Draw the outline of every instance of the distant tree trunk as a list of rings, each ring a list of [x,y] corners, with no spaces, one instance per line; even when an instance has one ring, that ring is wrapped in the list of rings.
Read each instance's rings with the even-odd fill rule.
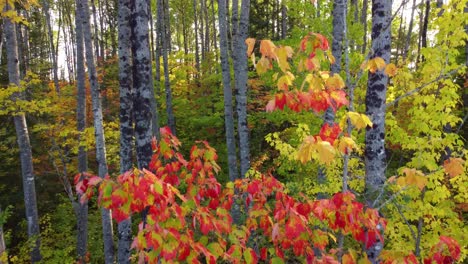
[[[380,192],[386,179],[385,172],[386,166],[385,143],[385,118],[386,108],[385,106],[388,81],[388,77],[382,70],[374,73],[369,72],[367,92],[365,100],[366,106],[366,115],[370,118],[373,123],[373,127],[367,129],[365,137],[365,158],[366,180],[366,187],[369,199],[375,198],[376,193]],[[372,0],[372,47],[373,53],[370,58],[381,57],[386,63],[390,63],[391,31],[391,14],[392,6],[391,1],[383,0]],[[383,247],[383,241],[377,240],[366,250],[369,260],[373,263],[379,263],[379,259],[380,253]]]
[[[96,5],[95,0],[91,0],[91,5],[93,18],[94,34],[94,45],[96,56],[98,62],[101,57],[101,56],[99,48],[100,47],[99,42],[99,34],[98,27],[97,16]]]
[[[199,32],[200,36],[201,54],[201,61],[204,62],[206,54],[205,55],[206,50],[205,35],[205,30],[204,11],[204,0],[200,0],[200,14],[199,12],[200,27]]]
[[[362,24],[364,29],[363,40],[363,44],[362,48],[361,53],[365,53],[367,49],[367,16],[368,4],[368,0],[363,0],[362,10],[361,15],[361,24]]]
[[[413,0],[411,15],[409,25],[408,31],[404,45],[403,53],[402,57],[404,62],[407,59],[410,46],[412,31],[413,29],[414,15],[416,7],[416,0]]]
[[[281,7],[281,39],[285,39],[287,35],[287,8],[285,4],[282,4]]]
[[[19,149],[23,182],[23,189],[25,205],[26,217],[28,232],[28,237],[34,242],[34,246],[31,250],[31,262],[34,263],[38,262],[42,259],[40,252],[40,233],[35,186],[35,179],[33,165],[32,154],[25,114],[19,113],[14,116],[14,121]],[[7,62],[9,81],[11,83],[18,86],[20,85],[19,70],[18,48],[16,34],[15,26],[10,19],[4,17],[4,32],[6,39]],[[12,97],[13,102],[22,96],[16,92]],[[5,9],[10,9],[7,2]]]
[[[426,48],[427,46],[427,33],[429,20],[430,14],[430,0],[426,0],[425,3],[425,10],[424,15],[422,28],[421,33],[421,48]],[[424,56],[422,56],[420,50],[418,50],[418,61],[425,61]]]
[[[99,0],[97,0],[98,4],[99,22],[100,42],[99,40],[100,50],[101,60],[104,60],[106,55],[107,45],[105,40],[104,23],[105,18],[102,7],[103,5],[102,0],[100,3]]]
[[[120,112],[119,116],[120,122],[120,173],[124,173],[132,168],[132,151],[134,131],[133,130],[133,74],[132,45],[131,40],[133,36],[130,25],[132,17],[132,12],[133,6],[131,0],[119,0],[118,5],[118,38],[119,74],[120,96]],[[118,263],[130,263],[130,246],[132,241],[131,224],[131,219],[129,218],[118,224],[118,250],[117,257]]]
[[[235,82],[237,93],[236,97],[238,118],[239,151],[240,153],[240,167],[241,177],[244,177],[250,167],[249,133],[247,121],[247,91],[248,87],[247,82],[248,76],[247,59],[247,55],[246,53],[247,49],[245,41],[248,35],[249,18],[250,8],[250,0],[242,0],[240,17],[239,22],[234,39],[234,47],[233,58]]]
[[[402,3],[400,19],[400,23],[397,38],[395,39],[403,39],[404,25],[403,27],[404,22],[403,17],[404,19],[404,14],[403,14],[405,7],[406,1]],[[395,63],[396,65],[398,62],[399,57],[401,50],[400,52],[401,45],[396,45]]]
[[[442,17],[442,15],[444,11],[443,7],[442,9],[443,5],[443,0],[437,0],[436,5],[436,7],[440,9],[438,13],[439,18],[441,15]]]
[[[197,72],[195,75],[195,78],[198,79],[198,75],[200,72],[200,62],[199,51],[199,47],[198,34],[199,36],[198,27],[197,8],[197,0],[193,0],[194,18],[194,24],[195,44],[195,65]]]
[[[44,10],[46,21],[48,31],[49,45],[51,53],[52,64],[53,70],[53,77],[55,88],[56,93],[60,95],[60,90],[58,74],[58,69],[57,60],[54,42],[52,27],[50,19],[50,15],[48,2],[49,1],[45,0],[41,2]]]
[[[106,158],[106,150],[104,134],[103,121],[100,90],[97,75],[93,51],[93,45],[91,37],[91,27],[89,21],[89,6],[87,0],[78,0],[78,1],[83,28],[83,32],[86,54],[86,58],[88,69],[88,76],[91,88],[92,102],[92,108],[94,119],[94,123],[96,142],[96,158],[98,165],[98,171],[99,177],[104,178],[108,173]],[[110,210],[105,209],[101,209],[102,219],[103,233],[104,249],[105,263],[110,264],[114,262],[114,253],[113,236],[111,215],[110,214]]]
[[[7,264],[3,262],[2,263],[1,258],[2,256],[6,250],[6,246],[4,238],[3,224],[4,223],[0,222],[0,264]],[[0,205],[0,217],[2,214],[2,210]]]
[[[171,27],[170,20],[169,4],[169,0],[164,0],[162,1],[163,5],[164,15],[164,25],[165,25],[164,29],[165,34],[165,38],[167,38],[166,45],[167,43],[167,49],[169,53],[172,49]]]
[[[76,66],[77,104],[77,129],[80,134],[79,143],[85,140],[82,136],[86,127],[86,92],[85,81],[84,50],[84,45],[82,23],[80,19],[79,11],[77,8],[75,17],[76,31],[75,29],[76,37]],[[83,263],[86,256],[87,250],[88,222],[88,203],[80,203],[80,196],[78,196],[75,212],[77,219],[77,259]],[[87,155],[85,147],[80,144],[78,151],[78,173],[83,173],[88,170]]]
[[[228,157],[229,179],[230,181],[234,181],[239,178],[237,163],[236,147],[234,125],[232,98],[232,93],[230,71],[228,52],[227,23],[228,25],[226,10],[226,0],[218,0],[219,27],[220,37],[220,56],[223,80],[225,126],[226,134],[226,141]],[[234,209],[232,215],[234,223],[239,225],[240,221],[240,211]]]
[[[169,16],[169,14],[163,11],[167,11],[163,8],[160,13],[159,8],[163,6],[163,0],[158,0],[158,20],[161,24],[162,34],[161,40],[162,44],[162,48],[163,62],[165,81],[166,106],[166,108],[168,119],[168,124],[171,131],[176,136],[176,122],[175,117],[173,112],[172,101],[172,94],[170,85],[169,72],[168,59],[169,45],[168,41],[170,40],[167,34],[171,35],[170,34],[170,30],[167,28],[170,26],[165,23],[169,20],[165,18]]]
[[[156,95],[160,97],[161,89],[160,85],[161,79],[161,71],[160,62],[162,47],[161,40],[163,36],[162,32],[162,28],[161,26],[162,22],[160,20],[162,16],[159,12],[162,12],[161,6],[159,1],[156,1],[157,16],[156,17],[156,38],[155,59],[155,83]]]
[[[201,0],[203,4],[203,12],[205,19],[205,53],[207,53],[211,51],[210,46],[210,28],[208,12],[208,6],[206,0]]]
[[[346,2],[348,0],[336,0],[333,5],[332,18],[333,16],[332,25],[333,23],[332,38],[332,54],[335,58],[335,63],[331,65],[331,72],[334,74],[339,74],[341,70],[342,59],[343,49],[343,44],[345,24],[344,24],[347,17]],[[323,123],[331,125],[334,123],[335,115],[334,111],[332,107],[328,107],[324,115],[323,119]],[[318,174],[318,182],[322,184],[326,182],[326,173],[324,167],[319,167]],[[318,198],[325,198],[323,193],[319,193]]]

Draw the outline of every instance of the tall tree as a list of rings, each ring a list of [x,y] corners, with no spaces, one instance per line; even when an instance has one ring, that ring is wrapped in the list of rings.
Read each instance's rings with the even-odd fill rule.
[[[223,81],[224,107],[226,137],[226,141],[228,157],[229,179],[230,181],[234,181],[239,178],[237,163],[236,147],[234,125],[232,98],[232,93],[230,71],[228,52],[229,48],[227,26],[228,22],[227,17],[226,0],[218,0],[219,27],[220,37],[220,56]],[[234,223],[239,224],[239,216],[237,211],[233,211],[233,217]]]
[[[364,53],[366,52],[367,46],[367,19],[368,1],[370,0],[363,0],[361,15],[360,20],[361,18],[361,24],[362,24],[364,29],[363,40],[363,44],[361,52]]]
[[[97,77],[97,73],[95,65],[95,60],[93,50],[93,45],[91,37],[91,26],[89,20],[89,6],[87,0],[77,0],[83,29],[83,34],[84,38],[86,59],[88,68],[88,76],[91,88],[92,102],[92,109],[94,120],[94,124],[96,143],[96,158],[98,165],[98,171],[99,177],[103,178],[107,176],[108,172],[106,157],[106,150],[104,132],[100,89]],[[112,224],[110,211],[106,209],[101,209],[103,233],[105,263],[109,264],[114,262],[114,250]]]
[[[386,96],[388,81],[388,77],[382,69],[373,73],[369,71],[367,90],[365,99],[366,107],[366,112],[373,124],[372,128],[367,129],[365,137],[365,158],[366,180],[366,187],[370,200],[377,192],[381,191],[386,178],[385,174],[386,166],[385,141],[385,128]],[[391,42],[391,11],[392,5],[391,1],[383,0],[373,0],[372,3],[372,53],[370,58],[380,57],[388,64],[390,60]],[[369,259],[372,263],[379,263],[379,256],[383,246],[383,241],[377,240],[368,247],[367,252]]]
[[[86,140],[81,136],[84,132],[86,127],[86,107],[87,109],[86,100],[85,74],[84,55],[84,44],[82,24],[79,15],[75,15],[76,33],[76,66],[77,104],[77,129],[80,134],[79,142]],[[74,203],[75,213],[77,217],[77,255],[79,261],[84,261],[87,251],[88,220],[88,203],[79,203],[80,199],[78,195],[76,206]],[[87,155],[86,149],[81,143],[78,152],[78,173],[84,173],[88,170]]]
[[[52,29],[51,18],[49,8],[49,4],[47,0],[43,0],[42,3],[46,20],[48,34],[50,50],[51,51],[51,55],[53,71],[53,77],[55,88],[57,94],[60,94],[60,90],[58,74],[58,68],[56,52],[54,42],[53,32]]]
[[[132,151],[134,131],[133,130],[133,72],[132,45],[131,41],[132,33],[130,25],[132,17],[132,1],[128,0],[119,0],[118,7],[118,38],[119,74],[120,96],[120,112],[119,116],[120,120],[120,173],[124,173],[132,168]],[[123,221],[118,224],[118,252],[117,257],[118,263],[129,263],[130,253],[130,247],[132,239],[131,228],[131,220],[130,218]]]
[[[235,32],[233,38],[234,50],[232,54],[235,80],[235,87],[237,90],[236,100],[237,104],[238,124],[239,145],[240,161],[240,169],[241,177],[244,177],[250,166],[249,130],[247,122],[247,81],[248,77],[247,58],[247,49],[245,41],[248,35],[250,7],[250,0],[242,0],[240,13],[239,24],[235,25],[236,20],[234,17],[236,16],[234,11],[237,7],[234,6],[234,0],[233,3],[233,32]]]
[[[17,139],[20,155],[21,167],[23,183],[23,190],[24,196],[28,236],[34,244],[31,250],[31,262],[34,263],[41,261],[40,246],[40,233],[35,186],[35,178],[33,166],[32,152],[31,147],[26,119],[24,113],[18,113],[13,116],[16,131]],[[4,17],[4,34],[6,39],[7,63],[9,83],[18,86],[20,85],[20,76],[18,50],[17,39],[15,25],[10,18]],[[22,95],[16,92],[12,97],[12,101],[20,100]],[[4,10],[13,9],[7,2]]]
[[[406,40],[404,43],[404,47],[402,56],[404,61],[407,59],[410,46],[411,38],[412,33],[413,34],[414,15],[414,14],[417,7],[416,2],[416,0],[413,0],[412,7],[408,31],[406,38]]]
[[[194,76],[198,79],[197,77],[200,72],[200,62],[199,51],[198,32],[198,28],[197,9],[197,0],[193,0],[194,17],[194,21],[195,47],[195,65],[197,72]]]
[[[174,135],[176,134],[176,122],[175,117],[173,112],[172,99],[172,93],[170,83],[169,74],[168,57],[168,53],[170,49],[170,37],[169,39],[170,31],[170,25],[166,23],[170,20],[168,18],[169,14],[168,12],[169,8],[165,8],[164,0],[157,0],[158,18],[158,22],[161,23],[161,40],[162,48],[163,64],[165,80],[166,109],[167,114],[168,118],[168,123],[169,127]]]

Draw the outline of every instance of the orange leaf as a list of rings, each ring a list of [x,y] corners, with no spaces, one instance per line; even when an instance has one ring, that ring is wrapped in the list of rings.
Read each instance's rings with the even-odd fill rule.
[[[276,47],[272,41],[268,40],[262,40],[260,44],[260,53],[264,56],[272,59],[277,57],[275,50],[276,50]]]
[[[384,73],[390,77],[392,77],[396,75],[397,71],[397,66],[396,68],[395,64],[391,63],[387,65],[384,72],[386,72]]]
[[[381,70],[384,69],[386,64],[384,60],[380,57],[376,57],[370,60],[369,59],[368,66],[369,70],[371,73],[375,73],[377,70]]]
[[[334,76],[329,77],[326,81],[326,87],[330,89],[341,89],[345,87],[345,84],[343,80],[340,75],[336,74],[332,75]]]
[[[248,48],[247,51],[247,55],[248,57],[252,54],[255,44],[255,40],[256,42],[255,38],[247,38],[245,41],[246,44]]]
[[[449,159],[444,161],[444,165],[443,166],[445,170],[446,173],[452,178],[457,176],[463,174],[464,170],[463,164],[464,162],[464,160],[460,158],[451,158]]]
[[[412,185],[416,186],[421,190],[425,187],[427,183],[427,179],[421,171],[415,169],[405,168],[402,171],[406,176],[398,178],[397,183],[397,184],[401,186]]]

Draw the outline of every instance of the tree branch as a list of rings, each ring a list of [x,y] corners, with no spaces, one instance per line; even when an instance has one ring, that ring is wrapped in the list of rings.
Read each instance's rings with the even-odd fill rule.
[[[416,88],[400,96],[391,102],[387,103],[386,106],[387,107],[393,106],[394,105],[400,101],[402,99],[417,93],[428,86],[454,74],[458,72],[462,67],[457,68],[445,74],[440,75],[435,79]]]

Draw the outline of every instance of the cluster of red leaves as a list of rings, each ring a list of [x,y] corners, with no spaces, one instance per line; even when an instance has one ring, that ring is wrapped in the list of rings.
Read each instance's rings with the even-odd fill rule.
[[[272,176],[263,176],[259,179],[243,179],[229,184],[223,189],[214,177],[220,168],[216,165],[217,154],[206,142],[199,142],[192,147],[189,160],[185,160],[178,151],[180,143],[167,129],[161,129],[161,142],[153,142],[154,154],[149,168],[142,170],[135,169],[121,175],[115,180],[89,175],[76,178],[76,190],[83,195],[83,200],[91,198],[95,186],[99,191],[99,203],[105,208],[112,210],[112,217],[119,222],[135,214],[145,214],[145,224],[141,223],[133,245],[140,256],[150,263],[156,263],[160,259],[168,261],[186,261],[190,263],[200,263],[202,256],[210,263],[215,263],[221,259],[234,263],[256,263],[260,260],[284,259],[291,254],[310,263],[320,259],[336,259],[335,254],[327,252],[329,232],[339,232],[350,235],[358,241],[365,242],[380,236],[378,226],[384,222],[374,211],[364,208],[351,193],[338,194],[328,200],[312,201],[304,197],[300,202],[286,193],[283,185]],[[246,221],[242,226],[233,225],[230,210],[235,199],[242,199],[245,204]],[[247,243],[251,239],[257,239],[262,236],[262,247],[257,251]],[[320,257],[314,256],[318,249],[321,253]]]

